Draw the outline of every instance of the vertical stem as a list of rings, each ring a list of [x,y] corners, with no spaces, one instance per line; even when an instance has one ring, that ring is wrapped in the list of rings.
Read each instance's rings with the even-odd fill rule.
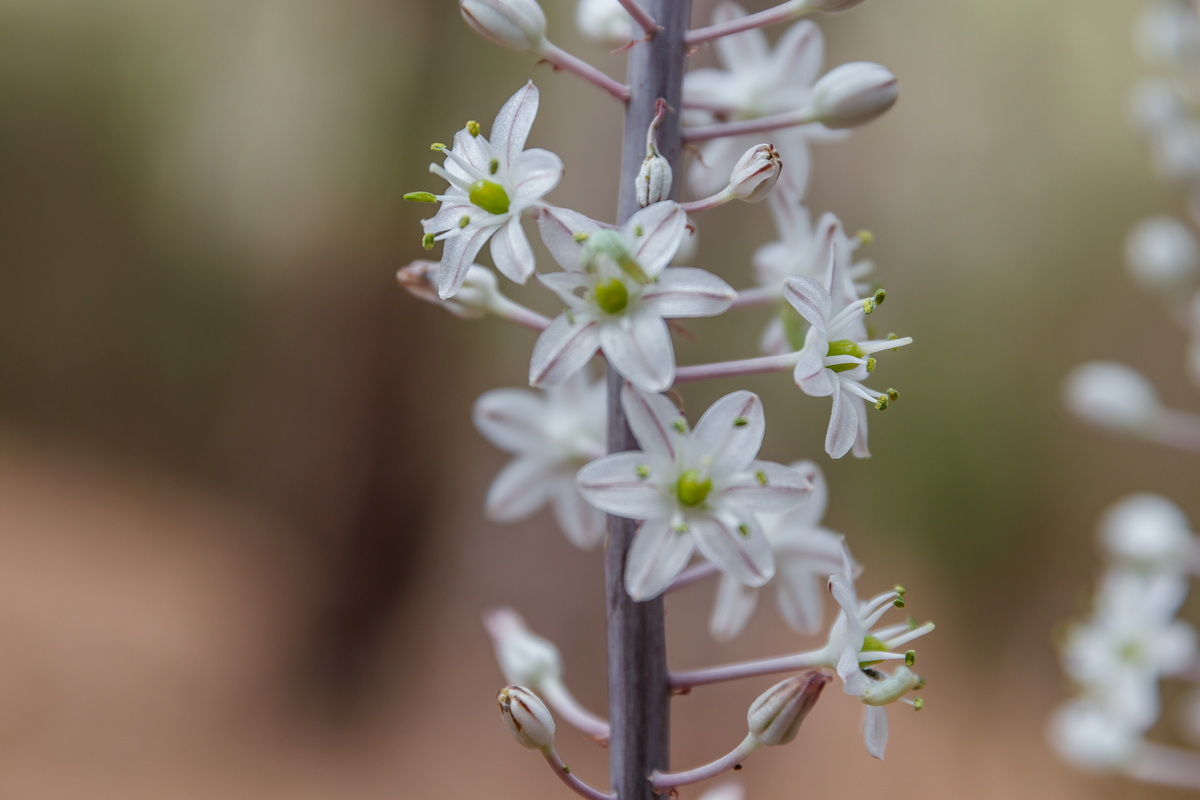
[[[654,770],[667,770],[669,751],[669,689],[665,655],[665,629],[662,597],[641,603],[631,599],[624,589],[624,565],[637,523],[609,516],[606,565],[611,780],[614,794],[621,800],[655,800],[649,777]],[[659,130],[659,152],[671,162],[678,184],[681,137],[678,113],[686,54],[682,41],[689,22],[691,0],[647,0],[642,5],[661,27],[660,31],[631,47],[628,68],[629,97],[625,124],[618,217],[622,223],[637,211],[635,179],[645,154],[645,137],[659,97],[666,99],[670,110]],[[637,449],[620,404],[621,377],[610,369],[608,376],[608,452]]]

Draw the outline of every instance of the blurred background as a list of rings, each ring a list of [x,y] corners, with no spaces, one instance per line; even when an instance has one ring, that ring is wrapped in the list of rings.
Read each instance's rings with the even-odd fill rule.
[[[564,651],[571,687],[592,708],[604,708],[601,576],[596,555],[573,551],[546,514],[507,529],[482,519],[482,496],[505,458],[472,431],[469,406],[486,388],[522,385],[533,336],[490,319],[466,324],[403,294],[394,277],[420,250],[421,206],[402,202],[404,191],[442,188],[426,171],[430,141],[447,141],[468,117],[484,122],[530,76],[543,94],[530,144],[559,151],[568,169],[552,201],[611,219],[620,121],[607,96],[474,37],[448,0],[0,0],[0,798],[277,798],[565,797],[539,759],[513,744],[493,705],[502,680],[478,617],[487,605],[511,604]],[[902,99],[892,112],[845,142],[817,148],[811,204],[877,236],[870,250],[890,295],[880,323],[917,341],[882,365],[903,400],[872,420],[872,460],[829,463],[820,452],[829,404],[802,396],[781,376],[750,381],[769,411],[767,459],[821,458],[832,487],[829,526],[850,536],[868,595],[903,582],[913,614],[940,626],[920,647],[926,711],[893,710],[887,762],[865,755],[855,700],[830,691],[791,747],[757,755],[740,774],[753,797],[845,797],[883,789],[912,798],[1175,797],[1131,782],[1082,776],[1062,765],[1044,743],[1045,717],[1066,692],[1053,653],[1054,628],[1083,610],[1097,565],[1092,526],[1101,510],[1128,491],[1161,490],[1199,521],[1192,460],[1077,426],[1060,408],[1060,378],[1078,361],[1105,357],[1140,365],[1173,405],[1196,406],[1180,367],[1184,343],[1155,300],[1134,290],[1122,267],[1124,233],[1144,214],[1179,209],[1179,198],[1156,182],[1124,115],[1127,90],[1146,71],[1131,52],[1132,2],[1072,0],[870,2],[821,22],[829,64],[877,60],[900,76]],[[704,633],[713,587],[702,585],[668,602],[672,662],[687,667],[802,648],[767,603],[738,642],[718,647]],[[769,680],[693,692],[675,703],[675,765],[691,765],[724,753],[743,737],[745,708]],[[701,265],[746,286],[752,249],[774,237],[763,206],[739,206],[700,218]],[[679,360],[748,355],[765,321],[751,314],[700,326]],[[544,0],[554,40],[620,77],[622,58],[582,44],[572,28],[573,2]],[[604,752],[569,733],[559,749],[582,777],[606,786]],[[687,403],[699,410],[733,384],[688,387]]]

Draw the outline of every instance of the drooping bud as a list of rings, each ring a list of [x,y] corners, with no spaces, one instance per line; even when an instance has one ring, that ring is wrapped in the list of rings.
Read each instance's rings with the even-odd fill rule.
[[[782,169],[782,158],[772,145],[763,143],[747,150],[734,167],[730,178],[729,191],[733,196],[746,202],[757,202],[768,196],[774,187]]]
[[[398,271],[397,278],[401,286],[418,299],[440,306],[462,319],[478,319],[495,310],[497,298],[502,297],[495,275],[488,269],[475,263],[471,265],[458,292],[449,298],[442,299],[438,293],[438,283],[439,261],[417,260]]]
[[[655,140],[657,132],[667,113],[667,105],[664,99],[659,98],[656,104],[656,113],[647,130],[646,156],[639,170],[636,182],[637,201],[641,208],[669,198],[673,181],[672,169],[668,160],[659,153]]]
[[[546,749],[553,745],[555,730],[554,720],[544,703],[531,691],[519,685],[509,685],[500,691],[497,699],[502,716],[517,742],[527,749]]]
[[[784,680],[770,688],[754,701],[747,714],[749,730],[759,744],[766,746],[774,746],[789,743],[795,738],[802,722],[819,698],[824,687],[831,679],[829,674],[820,670],[814,670],[807,673]]]
[[[868,62],[850,62],[832,70],[814,84],[810,110],[812,118],[830,128],[836,129],[857,127],[871,121],[881,115],[894,105],[898,96],[898,81],[890,71],[880,65]]]
[[[537,0],[460,0],[460,10],[467,23],[479,34],[493,43],[511,50],[522,51],[532,50],[536,53],[544,47],[547,24],[544,13]]]
[[[1103,428],[1129,433],[1142,432],[1153,426],[1161,410],[1156,390],[1140,373],[1125,365],[1113,362],[1091,362],[1076,367],[1065,381],[1064,401],[1069,410],[1085,421]]]
[[[1158,215],[1143,220],[1131,232],[1126,243],[1126,260],[1132,276],[1141,284],[1151,290],[1168,294],[1186,290],[1192,287],[1200,270],[1200,248],[1193,233],[1184,223],[1173,217],[1165,215]]]
[[[498,661],[505,678],[512,683],[538,688],[548,680],[555,681],[560,680],[563,670],[559,651],[552,643],[529,630],[520,616],[509,607],[490,609],[484,615],[484,623],[492,639]]]

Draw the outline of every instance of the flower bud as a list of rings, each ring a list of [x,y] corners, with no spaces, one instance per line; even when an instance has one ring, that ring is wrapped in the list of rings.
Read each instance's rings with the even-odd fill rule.
[[[636,183],[637,200],[640,207],[645,207],[669,198],[673,177],[672,170],[668,160],[656,151],[647,155],[639,170]]]
[[[885,112],[895,103],[898,95],[898,81],[892,73],[880,65],[867,62],[852,62],[836,67],[814,84],[810,109],[812,117],[827,127],[836,129],[857,127],[871,121]]]
[[[1110,556],[1123,563],[1154,570],[1158,569],[1181,570],[1186,569],[1188,555],[1193,546],[1193,537],[1187,517],[1173,502],[1159,495],[1148,493],[1139,493],[1123,499],[1109,509],[1100,521],[1098,531],[1101,544]]]
[[[769,746],[785,744],[795,739],[801,724],[818,699],[824,687],[831,679],[828,673],[817,670],[782,681],[769,689],[753,702],[747,714],[749,730],[760,745]]]
[[[503,717],[517,742],[527,749],[544,749],[552,746],[555,732],[555,723],[549,711],[542,701],[528,689],[515,685],[509,685],[500,691],[497,699]]]
[[[1133,230],[1126,241],[1126,260],[1131,273],[1138,282],[1149,289],[1165,293],[1173,293],[1189,289],[1194,283],[1200,267],[1200,249],[1195,236],[1187,226],[1174,217],[1159,215],[1142,220]]]
[[[584,36],[594,41],[615,46],[627,44],[632,38],[633,20],[618,0],[580,0],[577,7],[576,25]]]
[[[539,688],[546,680],[557,681],[563,672],[559,651],[551,642],[531,632],[517,613],[509,608],[494,608],[484,614],[484,623],[493,641],[498,662],[505,677],[511,683]]]
[[[763,143],[747,150],[734,167],[730,178],[729,191],[734,197],[749,202],[757,202],[765,198],[773,189],[782,169],[782,158],[772,145]]]
[[[397,278],[401,286],[418,299],[441,306],[459,318],[476,320],[492,311],[498,298],[502,297],[495,275],[487,268],[474,264],[470,266],[461,288],[453,297],[442,299],[438,293],[437,282],[439,262],[425,260],[417,260],[398,271]]]
[[[1141,374],[1129,367],[1115,362],[1092,362],[1077,366],[1065,380],[1064,402],[1068,409],[1086,422],[1112,430],[1135,433],[1144,431],[1153,425],[1160,411],[1160,405],[1154,388]]]
[[[467,23],[482,36],[497,45],[516,51],[540,50],[544,44],[547,24],[545,16],[537,0],[460,0],[460,10]]]

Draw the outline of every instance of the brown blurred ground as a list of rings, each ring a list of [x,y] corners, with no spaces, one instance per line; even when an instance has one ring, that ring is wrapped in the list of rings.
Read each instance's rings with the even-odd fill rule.
[[[403,191],[432,187],[426,145],[493,110],[532,73],[544,95],[532,143],[561,151],[569,171],[554,201],[608,216],[617,123],[610,107],[570,80],[473,39],[446,2],[0,0],[0,498],[0,794],[1,799],[563,797],[538,760],[513,745],[494,712],[500,679],[477,620],[483,606],[512,603],[562,646],[577,694],[601,708],[600,582],[594,557],[570,551],[544,519],[508,530],[483,522],[477,506],[502,457],[480,442],[468,424],[471,399],[494,385],[520,385],[531,337],[489,322],[460,325],[400,294],[392,275],[418,251],[419,208],[402,204]],[[827,22],[829,62],[876,59],[900,75],[904,99],[890,115],[845,144],[818,149],[813,203],[878,236],[873,252],[890,292],[885,322],[918,342],[886,365],[904,400],[873,424],[871,462],[831,464],[831,525],[851,535],[870,592],[903,581],[916,613],[940,624],[920,650],[929,708],[918,716],[892,711],[893,740],[883,765],[863,753],[854,702],[831,691],[790,749],[758,755],[743,771],[753,798],[897,793],[912,798],[1159,797],[1140,785],[1090,782],[1061,767],[1043,743],[1044,716],[1063,694],[1050,646],[1052,626],[1075,611],[1094,570],[1091,521],[1118,493],[1155,487],[1187,503],[1195,467],[1183,458],[1089,434],[1058,411],[1058,380],[1083,358],[1137,359],[1174,403],[1195,403],[1178,370],[1182,346],[1152,300],[1131,293],[1119,266],[1123,231],[1144,212],[1176,208],[1171,192],[1155,186],[1123,118],[1124,93],[1141,70],[1130,55],[1128,3],[872,2]],[[757,685],[699,691],[676,704],[677,765],[712,757],[732,746]],[[702,628],[711,598],[706,587],[670,603],[673,658],[686,666],[798,648],[767,608],[736,647],[719,648],[686,632]],[[764,379],[773,459],[818,454],[826,406]],[[746,256],[718,226],[770,235],[752,207],[703,223],[704,265],[745,279]],[[760,330],[758,319],[696,330],[741,356]],[[603,784],[603,753],[566,736],[562,751],[581,774]],[[575,44],[561,6],[547,3],[559,41]],[[703,387],[688,396],[697,408],[728,387]]]

